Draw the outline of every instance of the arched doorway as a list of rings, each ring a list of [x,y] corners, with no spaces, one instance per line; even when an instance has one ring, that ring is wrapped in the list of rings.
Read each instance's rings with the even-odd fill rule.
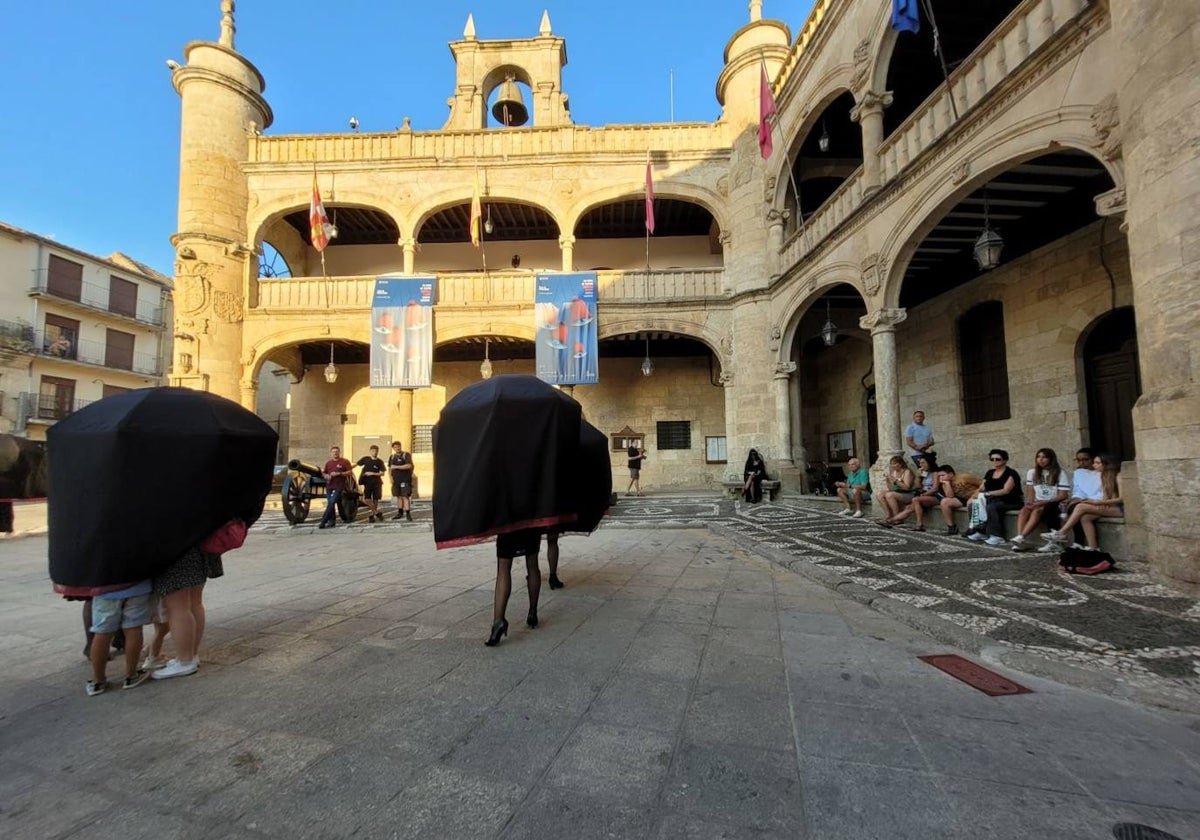
[[[1113,454],[1122,461],[1132,460],[1135,456],[1132,409],[1141,392],[1135,319],[1132,307],[1123,307],[1108,312],[1092,323],[1083,341],[1082,356],[1087,402],[1089,440],[1092,448]]]

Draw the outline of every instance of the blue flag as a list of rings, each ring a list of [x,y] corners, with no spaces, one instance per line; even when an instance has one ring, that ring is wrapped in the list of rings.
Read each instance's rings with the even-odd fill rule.
[[[899,32],[906,32],[918,33],[920,29],[920,20],[918,8],[918,0],[893,0],[891,27]]]

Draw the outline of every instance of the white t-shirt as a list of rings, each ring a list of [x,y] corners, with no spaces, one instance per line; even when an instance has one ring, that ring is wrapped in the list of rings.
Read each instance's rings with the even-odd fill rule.
[[[1102,500],[1104,496],[1101,476],[1100,472],[1088,469],[1077,469],[1073,474],[1073,485],[1071,494],[1073,498],[1092,500]]]
[[[1045,482],[1049,478],[1044,473],[1039,477],[1036,467],[1027,471],[1026,485],[1034,487],[1034,498],[1038,501],[1048,501],[1054,498],[1061,492],[1069,492],[1071,487],[1065,470],[1059,469],[1057,486]]]

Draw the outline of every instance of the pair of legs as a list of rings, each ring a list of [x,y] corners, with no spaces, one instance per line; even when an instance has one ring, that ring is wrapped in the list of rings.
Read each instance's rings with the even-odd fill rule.
[[[845,510],[849,511],[851,508],[851,497],[853,498],[854,508],[856,512],[861,513],[863,501],[865,496],[863,488],[852,488],[847,486],[837,487],[837,495],[842,502]]]
[[[369,521],[375,521],[379,516],[379,501],[381,498],[381,482],[368,482],[364,480],[362,498],[369,511]]]
[[[1005,539],[1004,519],[1007,512],[1015,509],[1019,506],[1007,500],[994,498],[988,498],[987,503],[987,520],[985,529],[988,536],[1000,539]]]
[[[165,596],[164,600],[169,620],[169,631],[175,638],[176,660],[182,663],[194,662],[198,657],[198,651],[205,628],[205,611],[202,598],[204,585],[175,591]],[[155,644],[161,652],[161,637],[156,637]]]
[[[139,661],[141,653],[143,636],[142,626],[150,621],[150,594],[145,594],[121,598],[97,598],[92,601],[93,624],[89,628],[93,634],[89,659],[92,670],[92,680],[86,689],[89,696],[103,692],[110,646],[116,633],[121,630],[125,637],[125,688],[132,688],[146,679],[146,674],[139,672]]]
[[[939,505],[947,527],[947,533],[952,534],[957,533],[957,527],[954,520],[954,512],[964,507],[964,503],[955,497],[946,497],[941,500]]]
[[[327,528],[336,527],[337,509],[337,503],[342,496],[343,490],[338,489],[327,492],[326,498],[327,502],[326,507],[318,528]]]
[[[505,617],[506,609],[512,586],[512,569],[513,557],[497,557],[497,572],[494,596],[493,621],[491,635],[485,643],[489,646],[495,646],[508,631],[508,623]],[[529,596],[529,611],[526,624],[531,628],[538,627],[537,605],[540,592],[541,578],[537,552],[525,555],[527,588]]]
[[[94,635],[91,629],[93,624],[92,615],[92,601],[90,597],[83,600],[82,619],[85,635],[84,657],[90,660]],[[118,629],[113,636],[112,645],[119,651],[124,650],[125,642],[123,630]]]
[[[762,496],[761,479],[751,476],[746,481],[743,488],[743,497],[746,502],[753,503],[760,503]]]
[[[1055,529],[1059,523],[1058,502],[1050,502],[1045,504],[1039,503],[1031,505],[1028,503],[1020,509],[1018,516],[1018,536],[1024,538],[1030,535],[1040,522],[1044,521],[1048,528]]]
[[[106,669],[109,658],[109,648],[116,632],[94,633],[91,645],[90,659],[94,683],[103,683],[106,678]],[[143,630],[140,625],[135,627],[127,627],[121,628],[126,640],[124,652],[125,666],[125,677],[134,678],[139,669],[139,662],[143,641]]]
[[[626,491],[627,495],[636,488],[637,495],[641,496],[640,481],[640,470],[631,469],[630,471],[631,479]]]
[[[881,494],[880,497],[885,513],[885,519],[889,520],[894,517],[898,517],[902,511],[905,512],[905,519],[910,505],[914,497],[911,492],[889,490]]]
[[[917,530],[924,530],[924,523],[923,519],[925,508],[939,504],[937,496],[920,495],[913,498],[909,505],[894,515],[882,521],[886,524],[891,525],[898,524],[906,520],[910,514],[915,514],[916,526]]]
[[[398,520],[403,518],[411,522],[411,492],[406,485],[393,485],[393,497],[396,508],[396,512],[393,519]]]
[[[1081,526],[1085,537],[1086,545],[1091,549],[1098,549],[1098,536],[1095,524],[1096,520],[1102,517],[1117,517],[1123,515],[1123,509],[1117,505],[1109,505],[1087,502],[1083,502],[1076,505],[1061,528],[1051,533],[1058,536],[1060,540],[1065,541],[1067,533],[1077,525]]]

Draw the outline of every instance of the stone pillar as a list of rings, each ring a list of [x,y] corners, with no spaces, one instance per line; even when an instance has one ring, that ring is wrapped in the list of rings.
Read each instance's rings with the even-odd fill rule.
[[[768,457],[779,463],[781,468],[793,465],[792,456],[790,402],[790,390],[789,383],[791,376],[797,369],[795,362],[776,363],[773,380],[775,403],[775,438],[773,442],[774,450]]]
[[[415,256],[418,244],[416,238],[405,238],[400,240],[400,244],[403,250],[403,273],[407,275],[415,274]]]
[[[883,140],[883,110],[893,102],[893,95],[889,92],[877,93],[867,90],[860,94],[858,102],[851,110],[851,120],[861,124],[863,148],[863,182],[864,192],[871,192],[882,186],[882,167],[878,149]]]
[[[779,255],[783,245],[786,223],[790,217],[790,211],[771,208],[767,213],[768,235],[768,271],[772,277],[778,277],[781,272],[780,260]]]
[[[243,380],[240,384],[240,402],[243,407],[252,412],[257,412],[257,400],[258,382],[250,380]]]
[[[872,475],[886,471],[886,465],[892,456],[903,454],[903,442],[901,436],[895,326],[905,320],[907,312],[903,309],[878,309],[860,319],[861,329],[869,330],[872,338],[879,442],[878,460]]]
[[[401,441],[406,451],[411,451],[413,443],[411,439],[413,427],[413,403],[414,391],[410,389],[400,389],[397,401],[397,411],[399,428],[396,439]]]
[[[1193,141],[1200,133],[1200,111],[1195,106],[1200,60],[1194,46],[1200,38],[1200,22],[1194,3],[1164,3],[1153,0],[1112,0],[1113,40],[1117,52],[1117,101],[1101,102],[1092,117],[1106,158],[1125,157],[1126,219],[1143,391],[1133,411],[1137,462],[1136,474],[1144,510],[1146,539],[1143,552],[1155,572],[1181,582],[1200,584],[1200,519],[1194,515],[1194,501],[1200,494],[1200,275],[1200,227],[1200,146]]]
[[[576,239],[573,235],[564,235],[559,237],[562,259],[562,271],[574,271],[573,249]]]

